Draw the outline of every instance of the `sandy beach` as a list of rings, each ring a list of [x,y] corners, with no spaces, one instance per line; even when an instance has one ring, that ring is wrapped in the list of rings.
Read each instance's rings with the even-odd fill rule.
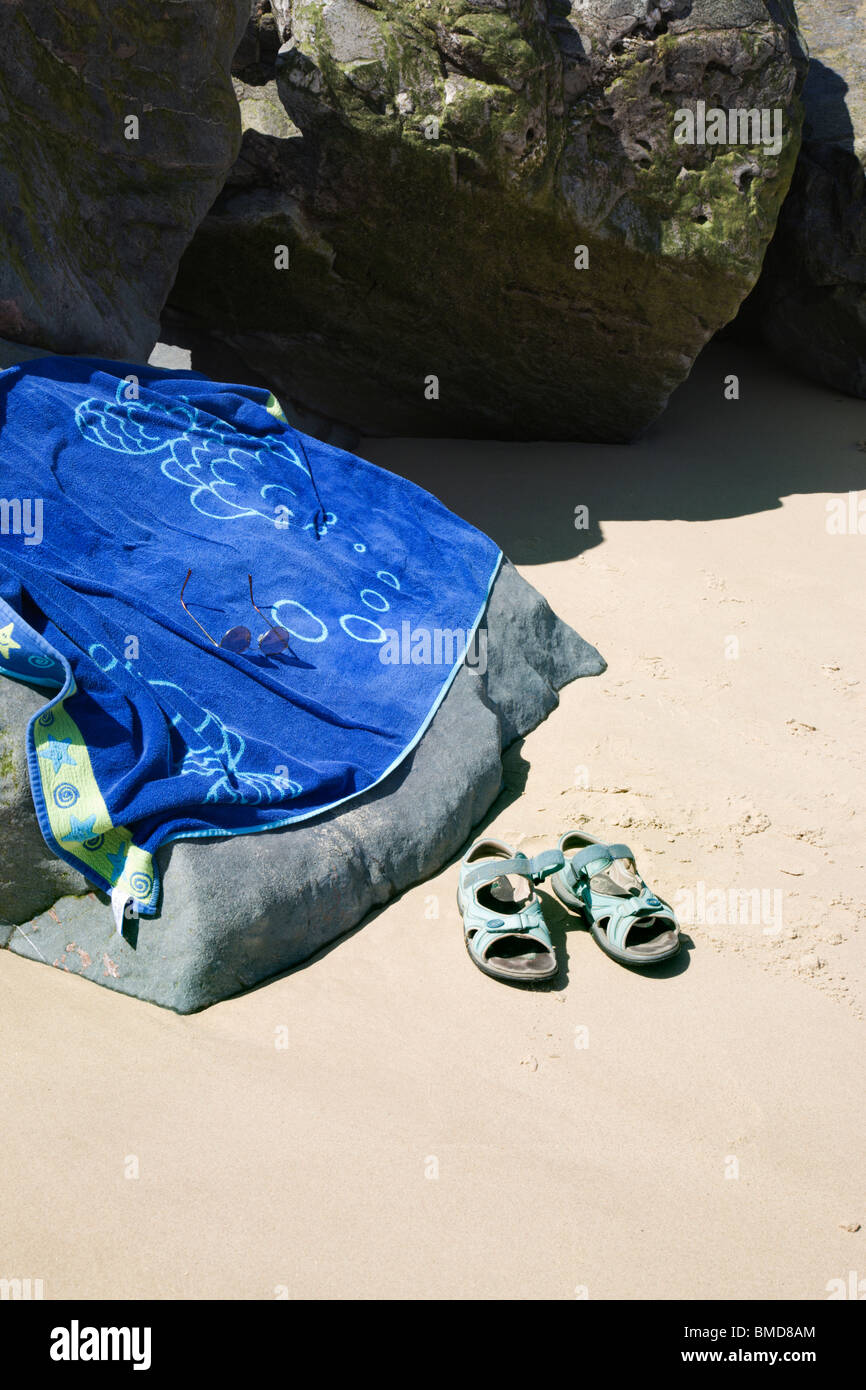
[[[506,756],[507,785],[485,826],[533,852],[577,825],[632,845],[645,878],[684,913],[687,948],[670,967],[642,974],[617,967],[547,892],[545,897],[564,969],[551,988],[511,989],[481,975],[467,958],[455,901],[457,862],[412,890],[300,970],[196,1016],[180,1017],[4,952],[0,955],[0,1042],[4,1059],[2,1275],[43,1279],[46,1298],[827,1299],[830,1281],[866,1275],[864,1116],[866,693],[866,415],[862,403],[793,377],[769,360],[724,341],[713,344],[649,435],[634,447],[401,440],[363,441],[359,453],[420,483],[494,538],[561,616],[604,653],[607,673],[565,689],[558,711]],[[863,497],[862,535],[833,533],[835,515],[854,516]],[[739,375],[740,400],[724,399],[725,376]]]

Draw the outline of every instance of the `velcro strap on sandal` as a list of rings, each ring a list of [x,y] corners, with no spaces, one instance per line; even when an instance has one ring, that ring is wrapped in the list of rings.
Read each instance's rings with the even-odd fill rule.
[[[630,847],[624,844],[611,844],[606,847],[607,853],[611,860],[622,858],[630,859],[634,861],[635,856]]]
[[[611,944],[621,950],[626,950],[628,935],[632,928],[643,921],[654,919],[658,922],[667,922],[673,930],[679,929],[676,919],[671,909],[647,888],[638,900],[625,900],[614,909],[608,920],[606,934]]]
[[[566,886],[573,889],[581,873],[585,873],[587,879],[605,870],[615,859],[622,858],[634,859],[633,851],[627,845],[618,843],[612,845],[592,844],[578,851],[572,856],[566,858],[563,876]]]
[[[521,934],[538,929],[541,924],[536,916],[522,912],[500,919],[491,919],[484,922],[483,931],[492,935],[498,935]]]
[[[558,872],[564,867],[564,856],[559,849],[552,849],[541,853],[530,860],[530,877],[534,883],[538,883]]]
[[[463,878],[463,884],[468,889],[473,889],[493,882],[499,878],[511,874],[526,878],[536,884],[563,868],[564,858],[560,850],[548,850],[531,859],[520,853],[509,859],[492,859],[466,869]]]
[[[483,922],[470,940],[470,952],[478,959],[486,960],[493,944],[500,938],[510,935],[524,937],[546,950],[552,952],[552,945],[549,934],[539,907],[535,904],[518,914],[510,915],[505,918],[493,918]]]

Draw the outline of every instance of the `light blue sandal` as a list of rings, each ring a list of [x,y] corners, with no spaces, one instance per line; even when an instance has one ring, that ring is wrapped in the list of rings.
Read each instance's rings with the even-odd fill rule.
[[[560,839],[559,846],[564,858],[564,868],[553,878],[552,887],[560,901],[584,917],[598,945],[611,957],[621,963],[636,965],[658,964],[675,956],[680,948],[679,928],[673,909],[650,889],[637,872],[633,851],[624,843],[606,844],[580,832],[570,832]]]
[[[541,902],[533,886],[564,867],[563,855],[557,850],[547,851],[532,859],[497,839],[482,839],[472,846],[461,864],[457,900],[463,920],[465,943],[470,956],[481,971],[499,981],[535,983],[549,979],[557,973],[558,965],[548,930],[543,917]]]

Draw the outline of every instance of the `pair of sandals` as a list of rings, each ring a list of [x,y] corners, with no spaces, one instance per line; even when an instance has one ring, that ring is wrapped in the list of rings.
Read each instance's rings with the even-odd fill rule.
[[[680,949],[679,929],[673,909],[650,889],[637,872],[633,851],[624,843],[607,844],[577,831],[563,835],[557,848],[530,858],[498,839],[486,838],[475,843],[461,862],[457,903],[463,919],[466,948],[477,967],[490,977],[509,982],[539,983],[556,975],[558,964],[535,885],[551,877],[553,890],[562,903],[583,917],[599,947],[615,960],[626,965],[653,965],[672,958]]]

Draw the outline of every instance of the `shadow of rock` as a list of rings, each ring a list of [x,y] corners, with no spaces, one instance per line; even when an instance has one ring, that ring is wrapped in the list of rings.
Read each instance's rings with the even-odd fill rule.
[[[813,56],[802,96],[805,108],[804,141],[789,192],[757,286],[741,310],[733,330],[744,340],[764,340],[790,368],[856,397],[866,397],[866,95],[866,39],[862,11],[845,0],[797,0],[798,17]]]
[[[517,564],[543,564],[577,555],[602,543],[606,522],[660,519],[689,522],[731,517],[778,508],[785,496],[798,493],[846,493],[866,487],[866,453],[845,399],[838,403],[838,424],[828,410],[827,389],[809,382],[792,394],[789,374],[763,350],[753,350],[731,341],[716,341],[704,352],[688,383],[677,392],[662,419],[638,442],[630,446],[417,440],[365,440],[360,450],[375,463],[411,478],[494,538]],[[725,399],[725,382],[731,374],[738,378],[740,400]]]

